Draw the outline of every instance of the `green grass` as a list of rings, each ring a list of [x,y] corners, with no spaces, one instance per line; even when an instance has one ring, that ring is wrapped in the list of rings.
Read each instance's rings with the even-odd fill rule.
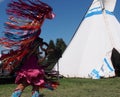
[[[87,79],[71,78],[65,79],[67,78],[61,79],[60,80],[60,85],[56,90],[52,91],[46,89],[40,90],[42,95],[41,97],[120,97],[120,78],[116,77],[116,78],[103,79],[97,80]],[[10,97],[11,94],[14,89],[15,89],[16,85],[14,84],[6,84],[4,85],[0,85],[0,97]],[[23,93],[21,97],[31,97],[31,88],[30,86],[26,88]]]

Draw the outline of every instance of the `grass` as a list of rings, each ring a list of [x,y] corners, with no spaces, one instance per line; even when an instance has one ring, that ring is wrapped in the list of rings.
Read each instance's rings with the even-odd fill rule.
[[[120,78],[118,77],[114,78],[104,79],[96,80],[88,79],[72,78],[68,78],[60,79],[60,85],[56,90],[52,91],[46,89],[40,90],[42,95],[40,96],[43,97],[120,97]],[[0,85],[0,97],[10,97],[11,94],[14,89],[15,89],[16,85],[14,84],[3,84],[5,85]],[[26,88],[23,93],[21,97],[31,97],[31,88],[30,86]]]

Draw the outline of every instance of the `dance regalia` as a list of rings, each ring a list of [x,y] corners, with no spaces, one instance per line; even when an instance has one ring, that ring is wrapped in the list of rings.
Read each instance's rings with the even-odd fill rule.
[[[6,50],[2,50],[0,60],[2,63],[2,69],[7,71],[11,72],[17,67],[21,64],[26,55],[30,53],[30,50],[33,45],[34,41],[38,38],[41,32],[41,27],[45,19],[50,19],[54,18],[54,14],[52,12],[52,8],[48,5],[44,3],[39,0],[16,0],[12,0],[9,4],[7,10],[7,14],[9,15],[8,22],[5,23],[5,26],[6,30],[4,33],[5,37],[1,38],[0,39],[0,45],[6,48],[10,48],[8,49],[8,53],[5,53]],[[16,83],[20,83],[18,82],[22,80],[17,78],[25,78],[26,78],[28,82],[28,84],[30,80],[34,81],[31,77],[28,81],[28,78],[25,77],[24,72],[26,69],[26,67],[28,71],[30,71],[28,70],[29,66],[30,68],[35,66],[38,69],[34,71],[33,70],[33,74],[30,75],[30,73],[28,72],[28,76],[29,75],[32,77],[37,71],[39,76],[39,74],[44,75],[43,69],[37,67],[38,64],[37,63],[29,65],[29,61],[28,63],[22,64],[23,65],[19,71],[20,72],[17,72],[19,77],[16,78]],[[39,83],[44,83],[44,79],[42,77],[37,77],[39,78],[36,80],[42,81]],[[31,63],[35,63],[33,61],[37,60],[34,58],[36,57],[30,56],[31,60]],[[44,42],[43,41],[39,41],[40,47],[42,46]]]

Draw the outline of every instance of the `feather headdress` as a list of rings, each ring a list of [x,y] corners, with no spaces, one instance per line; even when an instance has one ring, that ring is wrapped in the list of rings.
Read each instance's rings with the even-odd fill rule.
[[[48,5],[47,4],[42,2],[39,0],[11,0],[11,1],[8,5],[8,7],[6,11],[9,16],[8,20],[9,21],[5,23],[5,27],[6,31],[4,33],[5,37],[4,38],[0,38],[0,45],[10,48],[10,49],[7,54],[4,54],[4,51],[2,51],[2,55],[0,59],[4,64],[3,68],[9,68],[11,63],[17,65],[27,53],[29,53],[29,49],[31,46],[33,41],[40,35],[41,31],[41,27],[45,19],[50,19],[54,18],[54,14],[52,12],[52,8]]]

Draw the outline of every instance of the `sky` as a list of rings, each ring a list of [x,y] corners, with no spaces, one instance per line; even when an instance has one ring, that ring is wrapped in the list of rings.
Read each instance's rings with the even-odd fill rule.
[[[42,31],[40,37],[44,39],[44,41],[49,42],[49,40],[54,40],[55,42],[57,38],[62,38],[65,42],[67,44],[69,43],[72,37],[76,31],[84,16],[86,12],[90,6],[93,0],[40,0],[46,3],[52,7],[53,9],[54,14],[55,12],[56,17],[52,20],[48,20],[46,19],[42,27]],[[5,12],[7,5],[10,1],[11,0],[0,0],[0,33],[1,33],[0,35],[2,35],[2,33],[4,30],[4,22],[6,22],[7,16]],[[119,21],[120,21],[120,0],[117,0],[117,3],[116,8],[113,14],[116,16]]]

